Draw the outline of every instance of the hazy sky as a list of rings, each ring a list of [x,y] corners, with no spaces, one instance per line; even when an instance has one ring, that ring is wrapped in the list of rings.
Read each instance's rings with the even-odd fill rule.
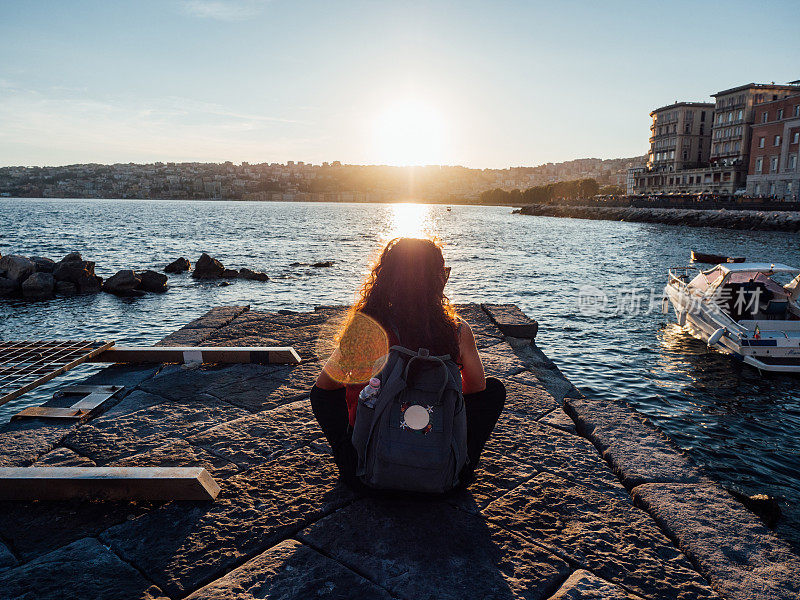
[[[800,3],[796,0],[729,0],[725,2],[493,1],[471,2],[247,0],[71,1],[0,0],[0,165],[53,165],[86,162],[221,161],[280,162],[291,160],[397,164],[460,164],[473,167],[504,167],[588,157],[608,158],[646,153],[650,109],[678,100],[707,100],[710,93],[745,83],[800,80]]]

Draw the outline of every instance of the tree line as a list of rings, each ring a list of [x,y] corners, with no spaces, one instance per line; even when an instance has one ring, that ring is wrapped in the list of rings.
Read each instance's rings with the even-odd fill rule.
[[[605,186],[602,190],[596,180],[592,178],[587,178],[568,181],[564,181],[531,187],[522,191],[517,189],[509,191],[498,189],[488,190],[480,194],[480,204],[510,205],[523,204],[544,204],[553,203],[559,200],[590,199],[600,193],[611,195],[621,195],[625,193],[623,189],[618,186]]]

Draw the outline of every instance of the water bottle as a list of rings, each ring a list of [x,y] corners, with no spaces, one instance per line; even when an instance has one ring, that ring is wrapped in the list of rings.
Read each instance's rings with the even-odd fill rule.
[[[374,408],[377,400],[380,389],[380,380],[376,378],[372,378],[367,386],[363,388],[359,394],[359,401],[369,408]]]

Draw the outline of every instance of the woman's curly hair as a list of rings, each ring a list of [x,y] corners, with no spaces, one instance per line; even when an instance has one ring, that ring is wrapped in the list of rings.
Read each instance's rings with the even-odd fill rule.
[[[428,348],[432,354],[449,354],[455,361],[459,360],[458,323],[456,312],[443,292],[448,273],[440,245],[431,239],[396,238],[388,243],[361,288],[359,298],[352,307],[344,328],[342,337],[346,336],[347,327],[356,313],[362,313],[375,320],[391,335],[395,330],[399,333],[399,343],[411,349]]]

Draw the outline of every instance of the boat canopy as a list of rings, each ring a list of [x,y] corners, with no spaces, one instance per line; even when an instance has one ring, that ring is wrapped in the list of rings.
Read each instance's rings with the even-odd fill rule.
[[[742,263],[724,263],[714,268],[720,268],[724,274],[746,272],[755,272],[771,274],[780,273],[800,273],[800,269],[779,263],[766,263],[744,262]]]

